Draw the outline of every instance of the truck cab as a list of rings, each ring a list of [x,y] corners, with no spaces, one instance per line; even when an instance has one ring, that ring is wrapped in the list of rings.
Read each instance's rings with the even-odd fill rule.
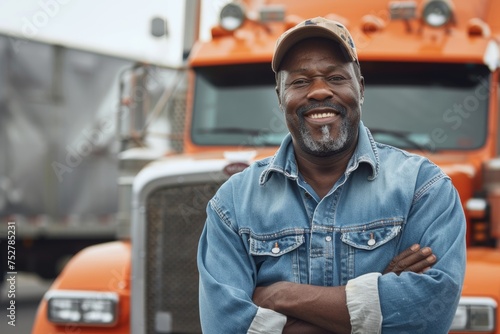
[[[198,276],[196,266],[197,242],[204,224],[206,204],[222,183],[254,161],[273,154],[287,132],[275,91],[275,79],[270,64],[276,39],[287,29],[307,18],[319,16],[334,18],[347,26],[353,36],[365,81],[365,100],[362,119],[377,141],[426,156],[442,168],[451,178],[460,195],[467,219],[467,267],[462,296],[450,333],[500,333],[497,321],[500,317],[500,189],[500,161],[498,157],[499,121],[500,22],[494,15],[500,12],[500,1],[435,0],[417,1],[400,1],[374,0],[361,3],[343,0],[332,3],[319,0],[299,1],[254,1],[228,2],[219,8],[217,24],[211,28],[209,38],[199,40],[192,49],[189,60],[182,152],[156,160],[142,169],[133,182],[130,237],[120,241],[91,247],[81,252],[70,261],[41,302],[33,333],[64,333],[69,327],[82,333],[199,333],[198,296]],[[410,321],[425,323],[425,317],[432,317],[435,309],[447,306],[444,299],[430,306],[427,315],[416,314]],[[216,2],[202,2],[202,10],[214,10]]]

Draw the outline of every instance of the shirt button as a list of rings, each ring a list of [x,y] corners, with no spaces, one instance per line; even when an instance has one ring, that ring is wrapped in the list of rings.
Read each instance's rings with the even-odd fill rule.
[[[274,254],[278,254],[280,251],[279,244],[276,242],[274,246],[271,251]]]
[[[371,246],[375,245],[376,241],[374,237],[374,234],[372,233],[370,233],[370,238],[367,243],[370,247]]]
[[[312,197],[308,192],[305,192],[305,197],[309,199]]]
[[[332,239],[332,237],[330,236],[328,236],[324,239],[328,242],[330,242]]]

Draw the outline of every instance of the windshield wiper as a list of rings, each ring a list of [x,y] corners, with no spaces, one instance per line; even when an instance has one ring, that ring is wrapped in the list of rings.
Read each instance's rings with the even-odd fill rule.
[[[270,133],[270,130],[266,129],[254,129],[238,127],[220,127],[216,128],[203,128],[197,129],[197,133],[204,134],[238,134],[254,136],[258,136],[268,134]]]
[[[197,133],[202,134],[234,134],[239,135],[248,136],[250,141],[251,145],[260,146],[278,146],[281,142],[286,133],[278,133],[265,128],[261,129],[257,129],[236,127],[218,127],[216,128],[201,128],[196,130]]]
[[[424,145],[416,141],[410,137],[411,133],[412,132],[409,132],[393,130],[378,128],[369,128],[370,132],[374,135],[379,134],[388,135],[401,140],[406,143],[410,145],[411,148],[434,153],[434,151],[431,147],[427,147]]]

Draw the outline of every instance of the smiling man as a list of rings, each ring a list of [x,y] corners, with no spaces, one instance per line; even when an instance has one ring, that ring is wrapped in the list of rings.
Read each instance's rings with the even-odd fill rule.
[[[435,165],[425,158],[375,142],[361,120],[364,90],[364,83],[353,41],[347,29],[339,23],[321,18],[314,18],[303,22],[283,34],[277,42],[272,67],[276,75],[276,92],[290,132],[274,156],[257,162],[228,180],[208,204],[206,224],[199,243],[198,264],[200,275],[200,315],[203,333],[447,333],[459,300],[465,268],[465,220],[458,195],[449,178]]]

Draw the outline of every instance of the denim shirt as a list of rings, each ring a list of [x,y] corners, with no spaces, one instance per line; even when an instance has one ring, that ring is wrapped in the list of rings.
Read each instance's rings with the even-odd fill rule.
[[[335,286],[346,285],[347,304],[351,319],[352,333],[447,333],[453,319],[460,296],[465,270],[465,219],[458,194],[449,177],[426,158],[375,142],[367,129],[360,121],[358,145],[343,175],[324,198],[320,199],[300,175],[296,162],[290,135],[286,137],[275,155],[256,162],[224,183],[207,206],[207,220],[199,242],[198,265],[200,276],[200,314],[203,333],[281,333],[287,318],[276,312],[260,308],[252,302],[253,288],[283,281],[322,286]],[[438,260],[434,266],[423,274],[404,272],[399,275],[392,273],[381,275],[391,259],[414,243],[431,247]]]

